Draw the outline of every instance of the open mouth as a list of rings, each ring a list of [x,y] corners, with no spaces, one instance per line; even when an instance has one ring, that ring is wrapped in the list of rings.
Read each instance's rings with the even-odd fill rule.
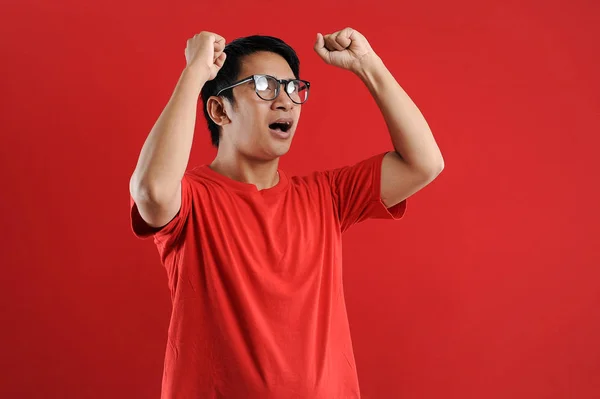
[[[286,122],[277,122],[269,124],[269,127],[271,130],[284,132],[284,133],[291,129],[292,125],[292,122],[288,121],[284,121]]]

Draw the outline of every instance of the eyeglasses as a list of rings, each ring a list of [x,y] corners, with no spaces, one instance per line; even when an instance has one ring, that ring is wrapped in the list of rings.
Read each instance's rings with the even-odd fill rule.
[[[278,79],[269,75],[259,74],[261,75],[252,75],[220,90],[215,96],[219,96],[223,91],[251,81],[253,81],[256,94],[262,99],[266,101],[272,101],[278,97],[281,84],[285,84],[285,91],[289,98],[296,104],[301,104],[307,101],[310,87],[310,82],[298,79]]]

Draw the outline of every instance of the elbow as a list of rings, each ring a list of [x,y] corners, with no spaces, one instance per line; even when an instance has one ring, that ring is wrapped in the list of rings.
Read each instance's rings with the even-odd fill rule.
[[[434,175],[435,176],[439,175],[443,170],[445,166],[445,162],[441,152],[440,153],[438,149],[438,153],[437,155],[431,163],[432,166],[431,169]]]
[[[436,151],[436,153],[427,154],[426,156],[422,156],[412,162],[408,162],[402,155],[397,152],[400,157],[406,162],[414,173],[420,175],[425,179],[430,181],[434,179],[442,172],[445,167],[445,162],[443,157],[439,151]]]
[[[131,178],[129,182],[129,191],[131,196],[135,201],[137,203],[143,201],[147,201],[149,194],[148,186],[146,187],[138,180],[134,174]]]
[[[149,182],[140,179],[134,174],[130,180],[129,187],[130,193],[136,202],[150,202],[155,203],[159,202],[160,196],[156,188],[156,185],[154,185]]]
[[[440,174],[443,170],[445,166],[445,163],[443,157],[440,156],[439,160],[435,165],[434,171],[436,176]]]
[[[421,170],[424,175],[430,181],[434,180],[444,169],[445,165],[444,159],[440,154],[439,158],[430,162],[426,165],[422,166]]]
[[[444,168],[444,163],[442,159],[438,162],[433,162],[426,165],[422,165],[419,169],[424,184],[428,184],[437,178]]]

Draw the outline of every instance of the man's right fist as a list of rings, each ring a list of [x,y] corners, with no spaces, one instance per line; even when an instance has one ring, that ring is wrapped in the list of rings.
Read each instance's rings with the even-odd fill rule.
[[[187,40],[185,54],[188,68],[198,69],[208,81],[214,79],[225,62],[226,56],[224,50],[226,42],[224,38],[217,34],[204,31]]]

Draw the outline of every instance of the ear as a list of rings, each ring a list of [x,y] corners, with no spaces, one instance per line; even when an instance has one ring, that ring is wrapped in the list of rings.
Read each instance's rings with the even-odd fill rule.
[[[206,107],[209,115],[214,123],[220,126],[223,126],[231,122],[227,114],[225,101],[222,97],[211,96],[207,101]]]

